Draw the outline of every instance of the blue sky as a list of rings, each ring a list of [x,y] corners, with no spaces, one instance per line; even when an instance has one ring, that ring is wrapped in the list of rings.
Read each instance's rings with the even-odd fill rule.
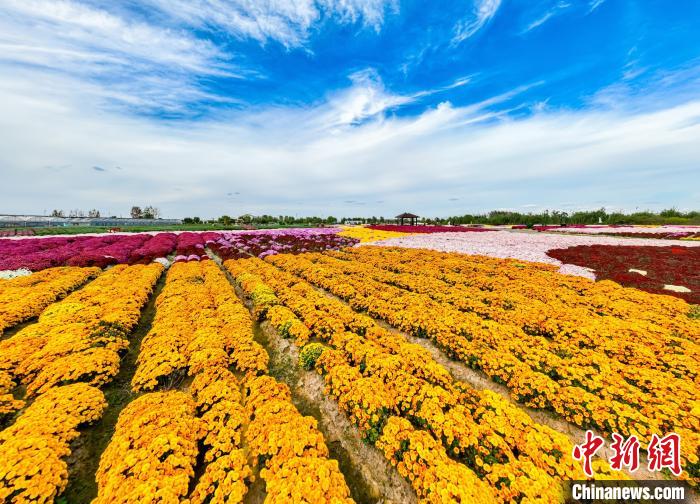
[[[108,214],[126,214],[132,204],[156,204],[169,217],[254,213],[390,216],[407,209],[424,215],[450,215],[497,209],[525,210],[598,208],[625,209],[698,208],[700,175],[700,3],[695,1],[569,0],[474,0],[447,2],[360,0],[130,0],[109,2],[66,0],[3,0],[0,4],[0,170],[0,213],[40,213],[56,208],[97,208]]]

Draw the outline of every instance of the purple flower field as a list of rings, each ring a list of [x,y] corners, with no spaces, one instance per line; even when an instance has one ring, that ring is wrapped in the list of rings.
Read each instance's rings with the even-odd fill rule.
[[[35,271],[58,266],[93,266],[104,267],[115,264],[144,264],[174,255],[174,261],[208,260],[207,247],[224,259],[252,256],[262,257],[280,253],[296,253],[336,249],[356,244],[358,240],[337,236],[339,229],[329,228],[315,229],[285,229],[230,232],[197,232],[144,234],[125,234],[14,239],[0,239],[0,271],[25,269]]]
[[[253,255],[261,258],[271,255],[282,253],[292,253],[315,252],[327,250],[333,250],[354,245],[360,241],[353,238],[338,236],[338,229],[333,228],[309,229],[302,228],[298,229],[287,229],[265,230],[225,233],[210,246],[222,259],[233,259]]]

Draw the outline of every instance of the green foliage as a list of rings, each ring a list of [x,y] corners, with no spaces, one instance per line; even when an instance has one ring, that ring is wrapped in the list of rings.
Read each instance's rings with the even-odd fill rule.
[[[299,356],[299,361],[301,366],[306,370],[310,370],[314,368],[318,359],[322,354],[326,348],[325,346],[319,343],[309,343],[301,349]]]
[[[688,314],[688,317],[695,320],[700,320],[700,305],[691,305],[691,308]]]
[[[487,214],[454,216],[446,219],[428,219],[437,224],[475,224],[508,225],[521,224],[531,226],[538,224],[550,225],[583,224],[635,224],[639,225],[652,224],[700,224],[700,212],[692,211],[684,213],[674,209],[669,209],[656,213],[649,211],[641,211],[628,214],[617,212],[608,213],[604,208],[591,211],[579,211],[571,213],[556,210],[537,213],[524,213],[509,211],[492,211]]]

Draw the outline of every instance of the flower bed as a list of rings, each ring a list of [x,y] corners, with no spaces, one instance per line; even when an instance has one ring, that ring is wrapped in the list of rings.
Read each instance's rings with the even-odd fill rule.
[[[634,287],[651,293],[666,294],[682,298],[691,303],[700,304],[700,248],[675,246],[668,247],[591,245],[551,250],[547,252],[549,256],[563,262],[594,269],[597,280],[610,279],[625,286]],[[664,289],[665,285],[688,287],[692,292],[680,292]]]
[[[139,396],[121,412],[111,441],[101,456],[97,474],[98,494],[95,503],[134,503],[179,502],[194,504],[225,502],[243,502],[249,486],[259,476],[263,480],[266,502],[300,502],[303,494],[305,502],[350,504],[349,489],[337,462],[329,458],[327,445],[315,419],[302,415],[294,406],[290,389],[267,374],[267,353],[254,339],[250,316],[223,273],[213,262],[187,261],[173,265],[166,278],[166,284],[156,303],[156,317],[142,343],[137,372],[132,383],[135,389],[161,389]],[[172,385],[178,381],[160,378],[182,376],[185,370],[192,379],[190,386]]]
[[[234,364],[240,370],[251,374],[267,370],[268,357],[263,348],[247,336],[248,312],[236,297],[224,274],[213,261],[196,262],[178,262],[171,267],[166,277],[166,285],[158,299],[156,315],[148,334],[144,337],[138,358],[138,366],[132,381],[132,386],[135,391],[152,390],[167,377],[189,368],[190,372],[201,367],[203,360],[217,358],[227,367]],[[216,346],[216,350],[209,350],[212,345]]]
[[[0,290],[0,337],[4,330],[16,324],[37,316],[48,306],[52,303],[99,274],[100,270],[96,268],[79,268],[65,267],[45,270],[30,276],[21,276],[5,282]]]
[[[0,240],[0,270],[16,270],[22,268],[37,271],[51,267],[64,266],[92,266],[103,267],[115,264],[147,264],[157,259],[176,253],[187,258],[195,255],[198,259],[206,255],[204,249],[207,241],[211,241],[220,237],[219,233],[208,232],[204,233],[162,233],[152,234],[146,233],[123,235],[79,236]]]
[[[212,232],[197,233],[195,232],[186,232],[178,235],[175,253],[179,256],[187,256],[187,257],[195,255],[201,257],[206,256],[205,247],[208,242],[212,242],[220,237],[220,233]]]
[[[34,230],[30,229],[8,229],[4,230],[0,230],[0,237],[21,236],[34,236],[35,234]]]
[[[367,228],[382,231],[388,231],[413,234],[412,233],[426,234],[431,233],[458,232],[482,232],[493,231],[485,228],[479,228],[456,226],[442,226],[420,225],[413,226],[407,225],[371,225]]]
[[[347,300],[352,308],[385,321],[418,337],[430,338],[450,356],[486,373],[495,381],[507,386],[515,399],[532,408],[550,409],[581,428],[595,427],[606,433],[636,433],[647,443],[651,431],[682,432],[685,477],[694,482],[700,473],[698,458],[697,418],[690,405],[697,395],[697,349],[693,339],[699,324],[689,317],[689,304],[671,297],[651,295],[608,282],[594,282],[561,276],[548,266],[430,252],[363,247],[337,253],[276,256],[267,260],[275,266]],[[269,283],[286,281],[281,273],[257,269]],[[353,345],[347,350],[356,354],[358,361],[369,354]],[[304,294],[306,304],[321,306],[319,302]],[[367,374],[375,363],[365,357],[364,363]],[[295,284],[290,295],[302,292]],[[428,420],[430,427],[439,425]]]
[[[604,235],[635,238],[663,239],[674,240],[695,240],[700,239],[700,226],[569,226],[565,227],[555,226],[537,226],[533,229],[540,231],[553,231],[563,233],[586,234]]]
[[[560,479],[579,478],[580,471],[563,454],[571,451],[571,445],[564,436],[545,426],[538,424],[512,404],[492,392],[474,390],[463,382],[459,383],[421,347],[408,343],[404,337],[381,327],[371,319],[337,300],[315,290],[310,283],[278,266],[304,263],[310,255],[276,256],[264,262],[254,259],[225,262],[226,266],[255,304],[251,289],[255,283],[247,279],[252,276],[272,289],[278,303],[283,303],[297,322],[305,324],[312,337],[323,342],[306,345],[301,352],[302,359],[324,376],[327,393],[337,400],[339,409],[359,428],[368,442],[380,448],[385,456],[411,483],[419,497],[425,498],[438,489],[445,500],[474,501],[477,494],[487,501],[517,501],[529,497],[554,502],[561,489]],[[307,348],[321,354],[304,360]],[[518,474],[518,484],[514,485],[514,474]],[[351,249],[362,254],[364,249]]]
[[[140,247],[132,251],[129,256],[128,261],[131,264],[146,264],[153,261],[158,258],[166,257],[172,253],[178,241],[178,235],[171,233],[158,233],[149,239]]]
[[[372,243],[376,245],[429,249],[448,252],[456,252],[474,255],[481,255],[499,258],[510,258],[552,264],[558,266],[560,272],[595,279],[595,274],[585,267],[566,263],[546,254],[549,250],[566,248],[581,245],[648,246],[656,247],[663,246],[674,246],[693,247],[700,246],[700,242],[691,241],[651,240],[628,238],[616,238],[604,236],[582,236],[548,233],[526,233],[506,231],[495,231],[487,233],[471,233],[467,234],[443,233],[406,236]]]
[[[412,233],[407,233],[395,231],[389,231],[374,229],[370,227],[362,226],[352,226],[354,227],[345,226],[339,234],[346,237],[358,239],[362,243],[372,242],[392,238],[407,236]]]
[[[264,230],[248,232],[223,233],[221,237],[208,245],[213,250],[224,260],[253,256],[263,257],[280,253],[290,253],[294,254],[314,251],[335,250],[345,247],[355,245],[359,240],[350,237],[340,236],[336,228],[317,228],[313,229],[292,229]]]
[[[222,233],[216,232],[196,232],[118,235],[56,237],[0,240],[0,272],[24,269],[36,271],[59,266],[95,266],[103,268],[115,264],[146,264],[175,253],[175,262],[209,259],[205,248],[210,248],[224,259],[233,259],[252,255],[262,257],[279,253],[298,253],[312,251],[334,250],[356,244],[359,240],[353,237],[341,236],[338,228],[316,228],[312,229],[280,229]],[[7,273],[8,278],[15,275]]]
[[[118,266],[102,274],[84,287],[45,309],[36,323],[23,328],[10,338],[0,342],[0,369],[9,373],[12,379],[19,379],[26,387],[26,396],[34,396],[53,386],[82,380],[93,385],[101,385],[110,381],[118,373],[120,362],[120,353],[129,346],[128,336],[138,321],[141,308],[147,301],[155,284],[164,269],[156,263],[150,265]]]

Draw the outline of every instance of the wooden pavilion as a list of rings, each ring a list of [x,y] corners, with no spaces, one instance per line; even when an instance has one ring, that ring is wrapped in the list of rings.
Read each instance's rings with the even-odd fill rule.
[[[420,216],[406,212],[403,213],[395,217],[399,225],[409,225],[413,226],[417,225],[417,220]],[[405,224],[405,221],[408,221],[408,224]]]

